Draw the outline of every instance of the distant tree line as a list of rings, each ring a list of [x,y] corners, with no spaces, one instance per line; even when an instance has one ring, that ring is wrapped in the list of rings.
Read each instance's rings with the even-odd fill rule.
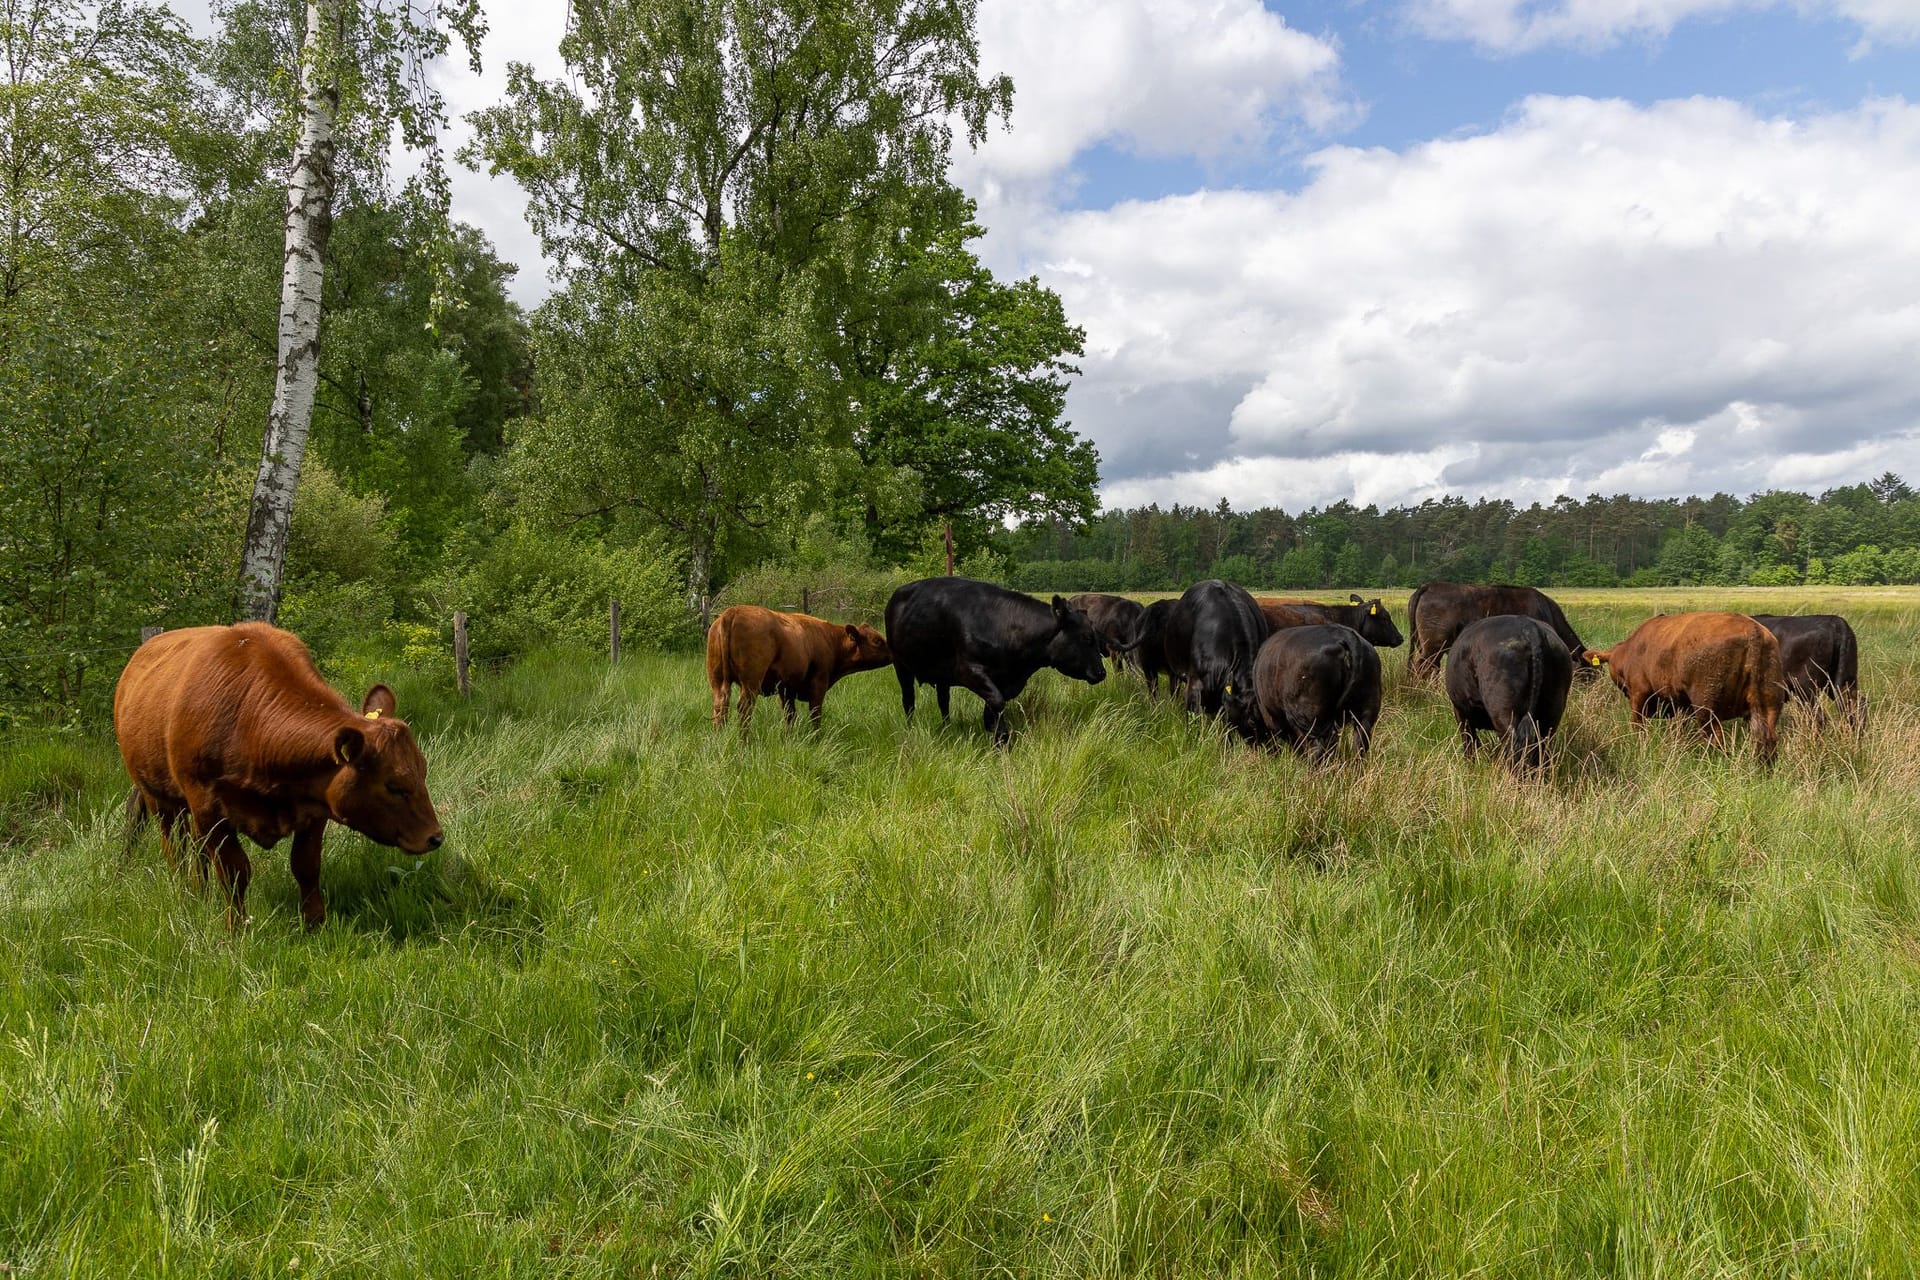
[[[1033,590],[1116,591],[1178,589],[1203,577],[1219,577],[1263,588],[1306,590],[1370,585],[1410,587],[1429,580],[1571,586],[1870,584],[1920,582],[1920,494],[1889,472],[1869,483],[1830,489],[1816,496],[1773,490],[1744,500],[1728,494],[1667,500],[1593,495],[1519,507],[1509,500],[1450,497],[1383,510],[1342,501],[1295,515],[1274,507],[1235,512],[1224,499],[1213,508],[1175,505],[1104,511],[1091,522],[1031,521],[1001,535],[996,544],[1015,586]]]

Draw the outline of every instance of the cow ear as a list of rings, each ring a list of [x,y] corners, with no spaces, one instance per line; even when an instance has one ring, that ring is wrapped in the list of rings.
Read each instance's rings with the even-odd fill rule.
[[[1368,603],[1356,593],[1350,593],[1350,602],[1357,604]]]
[[[1051,603],[1052,609],[1057,618],[1064,620],[1068,615],[1070,607],[1065,599],[1058,595],[1053,595]]]
[[[855,624],[850,623],[845,625],[845,630],[848,637],[855,642],[858,643],[861,637],[859,627]]]
[[[332,758],[335,763],[343,765],[350,764],[364,752],[366,745],[365,735],[358,727],[351,725],[341,726],[334,736],[332,748]]]
[[[389,686],[379,683],[370,688],[362,704],[362,714],[368,718],[391,717],[395,715],[397,706],[395,695]]]

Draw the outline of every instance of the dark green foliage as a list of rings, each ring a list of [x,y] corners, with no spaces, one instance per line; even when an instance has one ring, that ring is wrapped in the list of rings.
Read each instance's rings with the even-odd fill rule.
[[[1891,472],[1872,483],[1828,490],[1817,499],[1793,492],[1662,500],[1593,496],[1518,509],[1510,501],[1450,498],[1385,510],[1339,502],[1294,516],[1271,507],[1238,514],[1226,506],[1109,510],[1083,525],[1057,519],[1030,522],[993,540],[1014,562],[1013,575],[1031,589],[1169,591],[1207,576],[1230,576],[1251,586],[1294,590],[1412,585],[1435,580],[1569,587],[1692,585],[1859,585],[1920,582],[1920,498]],[[1231,549],[1236,576],[1218,572],[1217,548]]]

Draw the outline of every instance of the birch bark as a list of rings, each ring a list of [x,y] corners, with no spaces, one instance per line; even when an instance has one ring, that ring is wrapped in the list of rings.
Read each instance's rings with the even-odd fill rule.
[[[237,590],[238,611],[243,617],[274,622],[280,600],[289,527],[317,391],[324,257],[331,227],[335,177],[335,122],[340,100],[334,60],[339,48],[325,24],[336,17],[336,5],[325,0],[308,0],[301,61],[302,126],[289,177],[275,387],[250,509]]]

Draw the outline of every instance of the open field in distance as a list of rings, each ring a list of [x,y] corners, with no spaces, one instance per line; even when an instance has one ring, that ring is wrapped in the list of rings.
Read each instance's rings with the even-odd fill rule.
[[[1920,588],[1556,591],[1588,643],[1611,644],[1652,611],[1842,611],[1858,628],[1872,721],[1858,738],[1788,712],[1777,768],[1703,747],[1684,723],[1634,733],[1611,685],[1577,685],[1551,777],[1529,784],[1460,757],[1443,693],[1404,683],[1405,649],[1391,651],[1374,760],[1319,770],[1227,740],[1119,676],[1091,688],[1043,673],[1013,707],[1014,749],[992,750],[967,693],[944,729],[928,697],[908,729],[890,672],[851,677],[828,698],[825,730],[786,729],[763,700],[750,743],[713,731],[698,658],[549,655],[482,678],[464,706],[443,672],[390,675],[426,749],[449,845],[420,862],[333,827],[323,874],[329,922],[305,935],[284,850],[255,855],[251,928],[230,938],[216,896],[167,872],[154,836],[122,850],[123,773],[108,733],[16,733],[0,749],[0,1262],[19,1275],[555,1275],[1898,1276],[1920,1255]],[[1405,590],[1383,594],[1404,627]]]

